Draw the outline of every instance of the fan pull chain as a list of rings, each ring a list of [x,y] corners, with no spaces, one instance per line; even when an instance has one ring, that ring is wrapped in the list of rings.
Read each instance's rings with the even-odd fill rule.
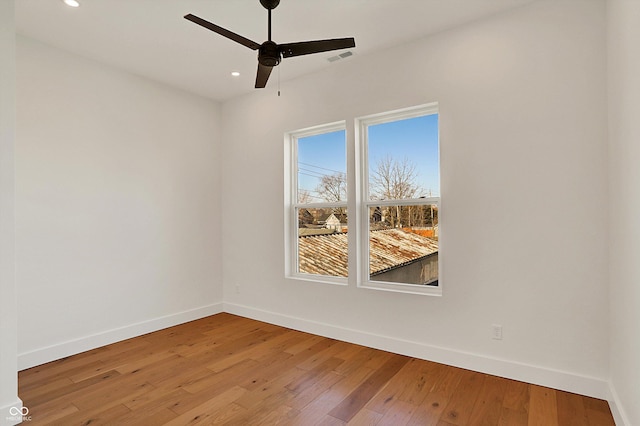
[[[280,97],[280,67],[278,67],[278,97]]]

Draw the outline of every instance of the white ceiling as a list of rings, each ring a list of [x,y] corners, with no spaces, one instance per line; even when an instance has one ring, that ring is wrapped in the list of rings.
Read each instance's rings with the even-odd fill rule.
[[[267,12],[257,0],[80,0],[80,8],[70,8],[60,0],[16,0],[17,33],[68,51],[216,100],[225,100],[254,90],[257,61],[256,52],[183,19],[184,14],[191,13],[260,43],[267,39]],[[343,61],[353,60],[359,55],[366,55],[455,26],[529,3],[534,0],[281,0],[281,4],[273,11],[273,39],[278,43],[346,37],[355,37],[354,56]],[[327,52],[285,59],[272,74],[266,89],[277,86],[278,76],[284,81],[334,65],[326,59],[341,52]],[[239,71],[242,76],[233,78],[231,71]]]

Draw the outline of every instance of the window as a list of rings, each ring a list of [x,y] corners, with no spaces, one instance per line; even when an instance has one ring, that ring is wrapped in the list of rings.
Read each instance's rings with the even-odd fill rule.
[[[417,107],[359,118],[354,121],[355,146],[350,147],[356,154],[354,161],[347,163],[347,128],[344,122],[288,133],[286,190],[287,277],[342,284],[355,283],[360,287],[421,294],[441,294],[439,274],[439,228],[440,192],[438,104],[430,104]],[[349,258],[353,264],[357,276],[349,277]],[[352,225],[348,226],[348,212],[353,212]],[[356,195],[351,199],[347,199],[347,193]]]
[[[359,286],[404,292],[440,294],[438,261],[439,245],[439,197],[440,193],[438,116],[437,105],[434,104],[366,117],[358,120],[360,151],[361,156],[362,196],[360,235],[361,259],[360,264],[362,279]]]
[[[346,132],[344,123],[337,123],[296,132],[289,135],[291,147],[290,200],[288,227],[293,230],[289,248],[290,274],[298,278],[319,280],[345,285],[348,274],[347,205]]]

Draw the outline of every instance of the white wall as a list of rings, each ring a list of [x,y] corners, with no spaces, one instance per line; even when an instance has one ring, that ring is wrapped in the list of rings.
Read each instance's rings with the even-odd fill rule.
[[[14,4],[13,0],[0,0],[0,425],[17,423],[6,418],[11,416],[10,407],[22,407],[17,392],[17,312],[14,259],[15,255],[14,245],[15,241],[14,220],[14,184],[15,96],[15,65]]]
[[[19,310],[19,366],[23,368],[142,333],[218,312],[222,307],[219,179],[219,106],[212,102],[27,39],[18,38],[16,189],[16,256]]]
[[[222,186],[224,299],[227,310],[325,334],[595,396],[606,397],[608,372],[607,209],[607,151],[605,49],[605,5],[599,0],[543,0],[510,12],[371,56],[355,57],[335,64],[329,70],[282,85],[282,97],[277,97],[273,88],[231,101],[223,105]],[[443,298],[415,296],[284,279],[283,202],[283,132],[344,119],[350,124],[355,117],[430,102],[440,102],[441,124]],[[504,325],[504,341],[491,340],[492,323]]]
[[[638,48],[640,41],[640,2],[633,0],[611,0],[607,3],[608,45],[609,116],[610,190],[610,261],[611,335],[610,365],[612,386],[620,413],[628,425],[640,425],[640,264],[637,257],[640,252],[640,193],[639,188],[640,172],[640,54]]]

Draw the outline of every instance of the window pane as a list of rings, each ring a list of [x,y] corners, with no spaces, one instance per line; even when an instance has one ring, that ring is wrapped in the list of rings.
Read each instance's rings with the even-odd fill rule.
[[[395,283],[438,286],[438,210],[437,205],[427,204],[408,206],[399,205],[389,206],[375,206],[369,208],[369,268],[370,280]]]
[[[298,203],[337,202],[343,202],[347,200],[346,191],[346,130],[341,130],[297,139],[297,152],[298,156],[297,165],[297,191]]]
[[[438,114],[432,114],[424,116],[400,120],[368,126],[367,138],[368,142],[369,188],[369,200],[384,200],[429,197],[439,197],[440,188],[439,171],[438,138]]]
[[[298,273],[343,277],[348,277],[347,209],[347,208],[297,208],[298,222]]]

